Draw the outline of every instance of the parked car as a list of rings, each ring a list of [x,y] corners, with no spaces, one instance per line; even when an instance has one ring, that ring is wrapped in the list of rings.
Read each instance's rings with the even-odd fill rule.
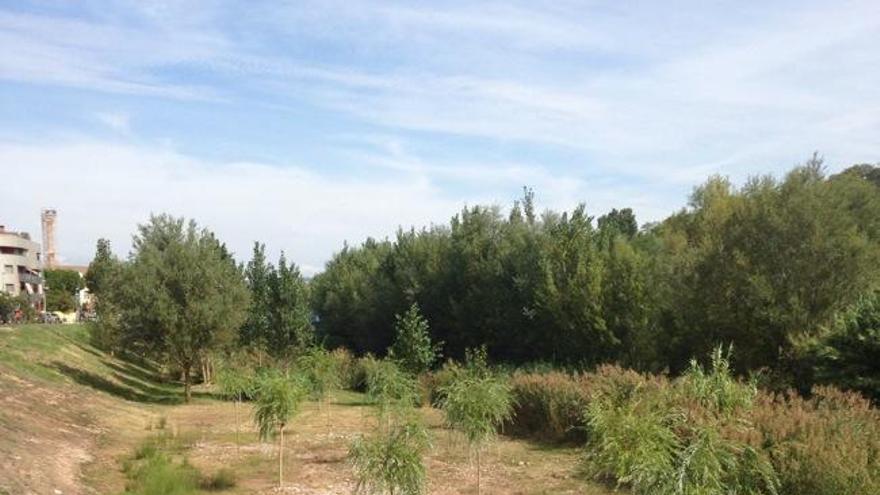
[[[41,323],[52,324],[57,324],[62,322],[59,316],[53,313],[49,312],[41,312],[38,318]]]

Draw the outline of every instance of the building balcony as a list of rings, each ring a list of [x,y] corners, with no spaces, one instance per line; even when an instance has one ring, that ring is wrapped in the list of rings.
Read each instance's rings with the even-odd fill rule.
[[[35,285],[42,285],[43,281],[42,277],[29,273],[19,273],[19,280],[24,283]]]

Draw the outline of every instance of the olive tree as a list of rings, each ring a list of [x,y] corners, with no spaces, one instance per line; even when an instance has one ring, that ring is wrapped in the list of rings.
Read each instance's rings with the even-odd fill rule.
[[[246,314],[249,298],[242,274],[231,255],[210,231],[198,227],[195,222],[165,215],[151,216],[148,223],[139,226],[133,241],[133,250],[121,276],[115,280],[118,285],[115,297],[119,311],[123,344],[130,348],[142,350],[178,368],[181,372],[185,388],[185,400],[191,400],[192,370],[210,350],[218,348],[232,341]]]

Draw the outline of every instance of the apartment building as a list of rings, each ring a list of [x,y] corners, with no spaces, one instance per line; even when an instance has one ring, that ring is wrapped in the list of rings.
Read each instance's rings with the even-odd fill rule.
[[[31,240],[30,235],[24,232],[7,231],[5,227],[0,224],[0,290],[14,296],[25,295],[32,305],[38,310],[42,310],[45,302],[42,271],[41,248],[40,244]]]

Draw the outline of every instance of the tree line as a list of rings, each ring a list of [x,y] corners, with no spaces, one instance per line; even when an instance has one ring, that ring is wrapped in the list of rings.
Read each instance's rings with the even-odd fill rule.
[[[645,371],[684,371],[692,356],[706,356],[719,343],[734,345],[733,365],[741,372],[764,371],[786,383],[802,385],[818,379],[842,381],[877,365],[879,304],[877,294],[880,271],[880,167],[861,164],[829,177],[816,157],[781,178],[755,176],[739,188],[722,177],[713,177],[694,190],[686,207],[661,222],[639,226],[631,209],[623,207],[595,217],[582,204],[569,212],[538,211],[533,192],[527,189],[505,215],[498,206],[467,206],[446,225],[398,231],[394,239],[368,239],[358,246],[345,245],[310,282],[283,255],[275,265],[267,261],[263,244],[256,244],[250,262],[238,265],[224,245],[207,229],[163,214],[138,227],[131,254],[123,261],[112,255],[107,242],[101,240],[85,281],[98,300],[98,319],[93,335],[106,346],[146,352],[178,367],[188,384],[199,363],[211,353],[241,348],[276,359],[291,358],[315,343],[381,355],[392,345],[398,315],[426,320],[433,353],[460,360],[468,349],[485,345],[492,360],[511,363],[543,362],[586,369],[610,361]],[[852,349],[868,332],[874,345]]]
[[[861,164],[829,177],[816,156],[779,179],[769,176],[753,177],[739,188],[723,177],[713,177],[694,190],[686,207],[660,222],[639,226],[630,208],[620,208],[594,218],[582,204],[569,212],[537,211],[530,189],[504,216],[498,207],[466,207],[446,225],[398,231],[394,240],[367,240],[359,246],[344,246],[311,283],[319,338],[333,346],[345,346],[360,352],[382,353],[392,341],[393,318],[416,302],[430,324],[432,341],[444,342],[443,355],[460,360],[466,349],[485,344],[494,360],[518,363],[541,361],[583,368],[611,361],[645,371],[684,371],[693,356],[707,356],[717,344],[733,344],[735,368],[740,372],[762,371],[786,384],[808,385],[818,369],[831,369],[840,353],[832,344],[842,333],[873,331],[874,354],[859,356],[863,363],[877,362],[877,291],[880,272],[880,167]],[[840,322],[857,306],[862,310],[864,325]]]

